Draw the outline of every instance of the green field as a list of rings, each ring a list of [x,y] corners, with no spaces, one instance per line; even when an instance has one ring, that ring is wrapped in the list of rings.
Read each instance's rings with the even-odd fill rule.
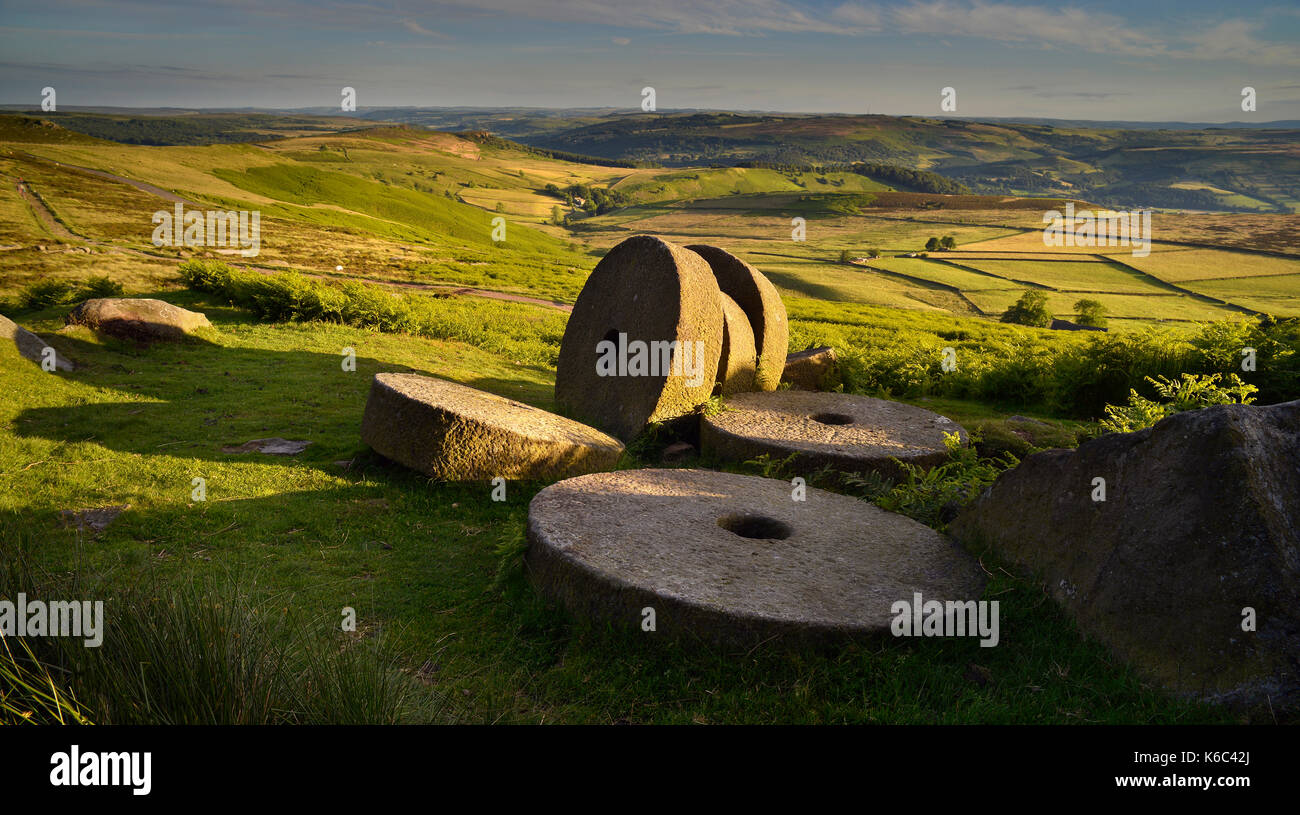
[[[1009,624],[1001,647],[983,652],[974,641],[879,641],[826,650],[764,646],[741,653],[701,643],[670,643],[573,619],[528,586],[519,554],[529,499],[543,484],[510,483],[505,503],[490,500],[488,485],[436,483],[384,460],[360,442],[359,420],[374,373],[405,370],[445,378],[549,409],[566,312],[606,249],[635,233],[722,246],[757,266],[778,286],[789,315],[791,351],[829,343],[840,353],[843,390],[895,398],[941,411],[977,434],[977,444],[946,478],[926,485],[823,483],[943,529],[940,511],[969,501],[1013,457],[1051,446],[1071,446],[1099,431],[1095,419],[1152,375],[1225,372],[1246,343],[1260,348],[1260,369],[1248,376],[1266,398],[1295,398],[1297,329],[1246,312],[1300,313],[1291,260],[1260,252],[1176,245],[1210,227],[1177,219],[1151,259],[1044,251],[1033,223],[1054,200],[899,192],[863,175],[761,169],[620,167],[551,158],[496,140],[405,128],[302,133],[304,121],[286,121],[274,142],[148,146],[104,142],[19,118],[0,115],[0,312],[37,332],[80,367],[52,375],[0,345],[0,550],[57,582],[73,574],[98,581],[135,621],[153,619],[139,598],[201,585],[305,622],[300,636],[324,650],[378,659],[400,688],[462,722],[622,722],[1231,722],[1243,717],[1174,698],[1143,681],[1082,635],[1030,578],[980,553]],[[214,324],[192,342],[136,346],[63,325],[76,293],[38,294],[52,282],[78,287],[105,275],[132,296],[157,297],[207,314]],[[255,259],[150,243],[153,212],[171,209],[173,196],[198,209],[254,209],[262,212],[262,251]],[[1000,314],[1030,287],[1046,293],[1051,311],[1068,319],[1081,296],[1102,301],[1111,316],[1111,333],[1065,332],[1000,323]],[[1292,215],[1231,215],[1216,223],[1236,241],[1286,241]],[[628,205],[594,216],[570,209],[547,185],[609,188],[627,194]],[[320,299],[355,297],[394,318],[303,316]],[[296,457],[226,452],[224,448],[271,436],[312,442]],[[205,288],[179,272],[185,260],[229,261],[228,289]],[[129,506],[103,533],[80,531],[61,513],[103,506]],[[657,466],[674,430],[636,442],[619,466]],[[203,123],[186,138],[241,137],[266,123],[235,118]],[[425,714],[347,710],[357,720],[427,721]],[[931,236],[955,238],[958,250],[911,258]],[[356,608],[362,625],[352,636],[337,631],[340,608]],[[149,716],[101,705],[104,723]],[[731,468],[780,475],[773,461]],[[507,220],[507,240],[491,239],[495,217]],[[355,373],[339,366],[345,347],[357,354]],[[955,372],[940,366],[946,348],[961,361]],[[193,498],[193,478],[206,479],[206,500]],[[1029,428],[1007,420],[1016,413],[1043,421]],[[793,218],[804,218],[805,240],[792,239]],[[684,466],[723,467],[693,455]],[[554,206],[570,219],[549,223]]]

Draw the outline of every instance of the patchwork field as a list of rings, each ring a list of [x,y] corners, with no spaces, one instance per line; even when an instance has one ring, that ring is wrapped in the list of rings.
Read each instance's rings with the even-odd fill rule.
[[[482,485],[437,483],[383,460],[361,443],[358,424],[373,373],[427,373],[551,410],[556,360],[571,304],[607,248],[638,232],[722,246],[754,264],[778,287],[788,309],[791,349],[830,344],[841,353],[845,391],[881,395],[941,411],[974,432],[979,444],[926,483],[835,485],[939,529],[948,508],[969,500],[1013,458],[1042,447],[1071,446],[1097,432],[1096,418],[1151,374],[1219,371],[1248,337],[1261,336],[1260,388],[1289,392],[1288,325],[1269,325],[1244,309],[1295,314],[1294,260],[1258,252],[1162,243],[1149,259],[1045,249],[1038,234],[1041,212],[1059,200],[904,192],[863,174],[735,168],[634,168],[561,160],[490,138],[400,128],[314,133],[251,143],[156,147],[111,143],[1,117],[0,201],[0,311],[38,332],[80,368],[51,376],[0,345],[0,514],[0,548],[58,574],[94,574],[119,597],[138,587],[205,587],[219,597],[236,585],[251,607],[301,615],[303,637],[336,654],[382,655],[399,689],[438,708],[354,711],[348,693],[337,708],[300,715],[400,721],[549,722],[1231,722],[1239,716],[1172,697],[1117,664],[1022,575],[986,555],[989,589],[1016,622],[994,654],[967,640],[740,653],[696,641],[667,646],[575,621],[529,587],[520,557],[528,502],[543,484],[511,482],[505,502],[485,500]],[[96,285],[204,311],[214,323],[191,343],[142,347],[63,325],[72,303]],[[184,208],[259,211],[261,252],[247,259],[208,247],[153,246],[153,213]],[[1106,307],[1112,334],[1054,331],[998,321],[1027,290],[1043,291],[1051,312],[1068,320],[1084,296]],[[1229,220],[1236,240],[1289,234],[1290,215]],[[105,505],[128,507],[102,534],[75,527],[61,513]],[[178,271],[185,260],[228,261],[226,288],[204,287]],[[295,458],[236,451],[247,441],[275,436],[312,442]],[[671,434],[637,441],[619,466],[661,465]],[[731,465],[695,456],[685,464],[775,474],[775,461]],[[360,611],[360,631],[340,638],[336,616],[343,605]],[[958,247],[921,256],[928,240],[946,237]],[[193,478],[206,478],[207,500],[193,499]],[[598,215],[574,197],[605,201]],[[356,355],[355,371],[339,365],[348,348]],[[949,350],[961,364],[953,371],[940,364]],[[311,304],[336,306],[324,319]]]

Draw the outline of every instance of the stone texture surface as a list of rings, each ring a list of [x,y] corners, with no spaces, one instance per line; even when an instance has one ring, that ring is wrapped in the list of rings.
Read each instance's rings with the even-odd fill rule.
[[[725,399],[725,410],[701,418],[701,449],[734,461],[744,461],[766,453],[778,460],[797,453],[796,466],[813,469],[828,465],[844,472],[875,470],[891,476],[900,471],[893,459],[926,467],[944,462],[948,456],[943,434],[958,433],[964,443],[967,439],[966,431],[950,419],[914,406],[858,395],[787,390],[739,394]]]
[[[758,359],[754,386],[760,390],[775,390],[779,384],[788,349],[788,325],[785,307],[776,289],[760,271],[724,250],[711,246],[695,244],[685,247],[701,256],[709,265],[722,292],[735,300],[747,316],[754,335]]]
[[[997,480],[973,506],[949,527],[958,538],[994,546],[1004,557],[1033,571],[1086,632],[1107,643],[1117,654],[1150,677],[1179,692],[1248,707],[1295,711],[1300,700],[1300,405],[1300,401],[1270,406],[1223,406],[1176,414],[1141,432],[1105,435],[1071,450],[1052,450],[1032,455]],[[1242,631],[1243,608],[1257,612],[1257,632]],[[1105,502],[1093,501],[1094,478],[1105,478]]]
[[[812,391],[823,390],[826,385],[834,380],[838,372],[838,365],[836,353],[832,347],[819,347],[789,354],[785,362],[783,371],[780,378],[782,382],[789,382],[794,389]]]
[[[295,455],[302,452],[311,445],[311,441],[288,440],[278,437],[257,439],[238,445],[223,447],[222,452],[229,454],[237,454],[251,452],[256,452],[273,455]]]
[[[754,333],[745,313],[731,297],[723,294],[722,301],[724,316],[724,335],[718,369],[718,381],[723,395],[755,390],[757,356]]]
[[[64,526],[92,532],[97,534],[104,531],[117,517],[130,508],[130,504],[125,504],[78,510],[60,510],[60,517]]]
[[[627,441],[635,437],[650,423],[688,415],[711,396],[717,376],[724,322],[721,295],[708,264],[696,253],[651,236],[634,236],[613,247],[594,269],[576,301],[565,331],[557,365],[555,395],[558,409]],[[694,384],[691,376],[659,370],[652,376],[598,376],[598,345],[605,340],[617,342],[619,333],[627,335],[627,342],[701,342],[700,376]]]
[[[509,479],[556,479],[612,468],[621,454],[624,446],[617,440],[593,428],[534,407],[459,384],[416,374],[376,374],[362,420],[361,438],[381,455],[438,479],[450,481],[479,481],[501,477]]]
[[[794,501],[787,481],[709,471],[649,469],[588,475],[551,485],[537,494],[529,507],[527,564],[529,575],[541,592],[581,616],[631,627],[640,623],[644,607],[655,608],[657,634],[746,644],[778,636],[787,641],[802,642],[889,633],[892,603],[910,599],[918,591],[933,599],[978,600],[985,580],[975,560],[932,529],[863,501],[810,488],[804,501]],[[787,535],[783,539],[744,536],[733,529],[752,535]]]
[[[45,349],[50,346],[35,334],[19,326],[7,317],[0,315],[0,340],[6,340],[13,343],[21,356],[38,364],[42,364],[45,359]],[[54,353],[55,369],[66,371],[76,370],[73,362],[60,354]]]
[[[205,315],[178,307],[160,300],[145,298],[95,298],[79,304],[66,317],[67,324],[85,326],[119,338],[146,342],[158,340],[179,340],[199,327],[211,327]]]

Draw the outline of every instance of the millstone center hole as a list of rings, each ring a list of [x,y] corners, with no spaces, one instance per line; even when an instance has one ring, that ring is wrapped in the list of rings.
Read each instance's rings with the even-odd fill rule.
[[[815,421],[823,424],[832,425],[845,425],[852,424],[854,420],[852,416],[845,414],[825,412],[812,415],[811,418]]]
[[[793,530],[788,524],[766,516],[745,514],[734,514],[720,517],[717,524],[724,529],[744,538],[781,540],[789,538],[793,534]]]

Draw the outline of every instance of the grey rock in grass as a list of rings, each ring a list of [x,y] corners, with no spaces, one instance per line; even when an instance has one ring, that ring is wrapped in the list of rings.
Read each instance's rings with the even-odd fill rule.
[[[449,481],[479,481],[497,478],[532,480],[564,478],[614,467],[624,448],[621,442],[595,429],[544,410],[463,385],[414,374],[387,373],[375,375],[360,429],[362,439],[381,455],[437,479]]]
[[[836,352],[833,348],[823,346],[789,354],[785,361],[784,368],[780,378],[782,382],[789,383],[793,389],[811,391],[823,390],[833,383],[838,373],[838,364]]]
[[[755,386],[758,390],[774,390],[778,387],[785,364],[788,347],[788,323],[785,307],[775,287],[759,270],[735,256],[719,248],[706,245],[695,244],[685,247],[700,255],[709,265],[722,293],[734,299],[747,316],[754,336],[757,355]]]
[[[952,420],[927,410],[905,404],[858,395],[789,390],[738,394],[726,399],[722,411],[701,417],[701,449],[729,460],[742,462],[766,454],[776,461],[795,454],[794,465],[805,471],[827,466],[843,472],[876,471],[886,475],[899,475],[900,469],[894,459],[919,466],[931,466],[945,462],[949,456],[944,434],[956,434],[964,444],[968,439],[965,430]]]
[[[1002,475],[949,529],[956,537],[978,545],[990,545],[1004,557],[1033,572],[1086,632],[1102,641],[1143,674],[1182,694],[1259,710],[1267,720],[1272,712],[1300,709],[1300,401],[1268,406],[1220,406],[1176,414],[1138,432],[1106,435],[1071,450],[1051,450],[1028,456],[1018,467]],[[1243,631],[1246,609],[1254,609],[1256,631]],[[1100,495],[1098,479],[1104,479],[1104,501],[1093,500]]]
[[[21,356],[38,364],[42,364],[48,357],[54,360],[54,366],[58,371],[75,371],[75,363],[57,352],[37,335],[21,327],[8,318],[0,314],[0,339],[12,342]]]
[[[222,452],[229,454],[237,454],[251,452],[256,452],[273,455],[296,455],[302,452],[311,445],[311,441],[295,441],[275,437],[252,440],[240,445],[223,447]]]
[[[687,416],[710,398],[715,384],[723,337],[724,321],[721,293],[708,264],[698,254],[652,236],[635,236],[613,247],[596,266],[576,301],[564,333],[556,372],[555,399],[558,409],[628,441],[638,435],[648,424]],[[676,358],[684,358],[683,349],[688,342],[692,365],[674,364],[664,354],[649,354],[658,361],[648,375],[602,375],[597,366],[602,341],[625,345],[631,361],[638,345],[656,343],[661,350],[676,342]]]
[[[67,325],[82,325],[114,337],[141,342],[182,339],[197,329],[212,326],[206,316],[156,299],[146,298],[94,298],[79,304],[66,317]]]
[[[824,642],[889,633],[895,601],[912,601],[915,591],[938,600],[979,600],[985,577],[975,561],[940,534],[922,524],[848,496],[808,488],[805,501],[792,500],[790,482],[714,471],[649,469],[589,475],[553,484],[536,494],[529,509],[526,569],[536,588],[580,617],[639,628],[645,607],[655,610],[656,632],[647,634],[746,645],[778,638],[785,643]]]
[[[103,531],[123,512],[130,508],[129,504],[77,510],[60,510],[60,516],[65,526],[76,528],[83,531],[90,531],[97,534]]]

